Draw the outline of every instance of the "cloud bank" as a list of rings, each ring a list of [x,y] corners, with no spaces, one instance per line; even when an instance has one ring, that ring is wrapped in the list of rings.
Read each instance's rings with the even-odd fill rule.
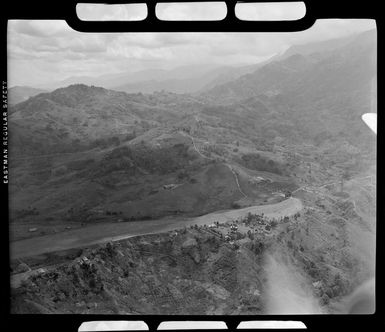
[[[375,28],[375,22],[371,20],[319,20],[308,30],[292,33],[125,33],[113,34],[109,33],[86,34],[71,29],[65,21],[19,20],[8,21],[8,74],[9,86],[20,85],[36,86],[54,81],[59,81],[74,76],[95,76],[136,71],[152,68],[168,69],[180,66],[203,64],[217,66],[227,65],[233,66],[257,63],[285,50],[292,45],[341,37]]]

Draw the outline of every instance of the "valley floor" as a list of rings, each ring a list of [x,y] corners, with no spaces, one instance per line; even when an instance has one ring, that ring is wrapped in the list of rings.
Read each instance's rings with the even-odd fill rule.
[[[186,218],[170,217],[157,220],[139,221],[134,222],[106,223],[92,225],[55,234],[16,241],[10,243],[11,259],[14,259],[74,248],[86,247],[92,245],[120,240],[140,235],[161,233],[186,227],[193,225],[208,225],[214,223],[215,221],[222,222],[230,221],[246,217],[247,213],[258,214],[263,214],[267,217],[272,218],[278,218],[293,215],[302,209],[302,204],[300,200],[293,197],[278,203],[267,205],[249,207],[240,209],[220,211],[194,218]]]
[[[16,313],[86,313],[161,314],[263,314],[346,313],[355,306],[356,299],[367,298],[368,290],[359,291],[367,280],[373,280],[375,223],[373,183],[365,175],[350,179],[344,185],[344,192],[339,191],[340,183],[314,186],[304,186],[295,192],[295,196],[274,204],[219,211],[193,218],[171,217],[156,220],[97,224],[50,235],[11,242],[11,262],[12,310]],[[269,229],[257,218],[263,214],[270,226],[275,219],[276,225]],[[237,225],[237,230],[233,233],[232,225]]]

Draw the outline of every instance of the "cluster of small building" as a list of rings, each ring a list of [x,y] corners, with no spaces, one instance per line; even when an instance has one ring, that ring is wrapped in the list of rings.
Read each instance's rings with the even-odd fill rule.
[[[249,213],[246,217],[229,222],[230,221],[223,222],[215,221],[214,223],[207,225],[191,225],[189,228],[199,230],[204,230],[222,239],[231,244],[233,241],[242,239],[246,237],[254,238],[257,235],[263,236],[271,234],[273,229],[280,223],[287,223],[292,219],[287,216],[279,218],[268,218],[262,213],[261,215]],[[173,238],[178,235],[179,231],[174,231],[169,236]],[[301,215],[297,213],[292,218],[294,222]]]
[[[237,219],[230,223],[222,223],[216,222],[208,226],[209,229],[214,230],[215,228],[224,227],[228,229],[227,233],[225,235],[225,240],[230,241],[236,239],[239,233],[250,236],[259,234],[260,235],[266,235],[271,234],[272,229],[276,227],[279,224],[290,222],[290,218],[287,216],[279,218],[268,218],[262,213],[261,215],[249,213],[247,216],[239,220]],[[293,217],[294,221],[301,215],[297,212]]]

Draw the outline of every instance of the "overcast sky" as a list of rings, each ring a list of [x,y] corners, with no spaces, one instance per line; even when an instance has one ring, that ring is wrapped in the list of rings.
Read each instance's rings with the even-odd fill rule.
[[[309,30],[292,33],[132,33],[110,34],[88,34],[74,31],[63,21],[38,21],[14,20],[8,22],[8,74],[9,86],[21,85],[36,86],[54,81],[60,81],[72,76],[96,76],[104,74],[126,72],[154,68],[167,68],[195,64],[230,65],[240,65],[257,63],[283,51],[293,44],[301,44],[344,36],[354,33],[375,28],[375,22],[371,20],[319,20]],[[125,14],[124,18],[132,18],[139,14],[135,13]],[[180,14],[188,9],[182,7]],[[106,14],[108,19],[113,18]]]

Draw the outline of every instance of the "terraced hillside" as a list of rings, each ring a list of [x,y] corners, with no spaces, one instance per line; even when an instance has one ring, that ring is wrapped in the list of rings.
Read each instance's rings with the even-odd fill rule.
[[[323,220],[308,207],[293,214],[286,210],[281,216],[270,212],[254,214],[250,213],[238,218],[221,219],[218,215],[214,224],[203,224],[197,219],[193,220],[190,226],[154,235],[138,236],[92,246],[88,249],[71,249],[32,256],[26,256],[13,260],[12,291],[12,311],[16,313],[83,313],[152,314],[254,314],[288,313],[287,303],[291,303],[289,313],[320,313],[335,312],[334,306],[355,288],[360,279],[356,275],[359,266],[351,270],[352,264],[360,263],[346,246],[346,227],[335,221],[335,216]]]
[[[118,313],[243,314],[282,313],[290,302],[298,313],[345,312],[339,305],[357,287],[374,276],[375,211],[376,207],[376,137],[361,120],[362,113],[376,112],[376,36],[373,30],[328,46],[312,45],[290,49],[286,55],[274,58],[244,75],[238,75],[196,94],[178,94],[165,91],[132,94],[79,84],[36,95],[10,108],[10,227],[13,282],[13,312]],[[286,306],[279,295],[284,289]]]

